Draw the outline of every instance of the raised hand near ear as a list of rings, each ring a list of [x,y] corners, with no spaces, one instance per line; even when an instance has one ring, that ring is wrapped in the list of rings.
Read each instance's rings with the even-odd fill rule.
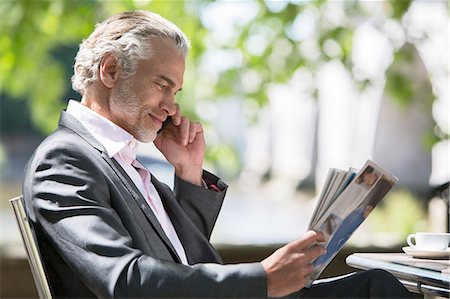
[[[205,143],[203,129],[202,125],[198,122],[194,122],[180,114],[180,109],[177,103],[177,112],[171,116],[171,121],[157,136],[154,142],[155,145],[172,165],[174,166],[176,175],[186,181],[200,186],[202,183],[203,161],[205,153]]]

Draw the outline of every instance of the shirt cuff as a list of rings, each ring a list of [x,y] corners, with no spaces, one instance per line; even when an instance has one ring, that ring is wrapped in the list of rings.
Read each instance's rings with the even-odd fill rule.
[[[217,192],[221,192],[221,191],[216,185],[212,183],[208,183],[203,179],[202,178],[202,183],[204,188],[209,190],[213,190]]]

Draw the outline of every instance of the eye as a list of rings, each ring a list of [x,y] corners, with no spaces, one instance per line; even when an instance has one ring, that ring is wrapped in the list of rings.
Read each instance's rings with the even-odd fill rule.
[[[169,86],[166,85],[155,81],[154,83],[159,87],[157,88],[160,88],[162,90],[167,88]]]

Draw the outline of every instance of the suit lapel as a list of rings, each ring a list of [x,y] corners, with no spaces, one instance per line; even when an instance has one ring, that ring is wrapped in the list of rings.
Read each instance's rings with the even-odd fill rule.
[[[179,257],[156,217],[145,199],[130,178],[116,160],[108,156],[104,148],[89,132],[80,122],[69,114],[63,111],[60,120],[59,125],[67,128],[75,132],[100,152],[101,156],[104,160],[112,169],[117,176],[118,180],[123,184],[131,196],[137,203],[145,215],[146,217],[165,244],[171,251],[173,255],[179,262],[181,261]],[[141,217],[136,217],[136,221],[139,222],[143,221]],[[124,194],[125,199],[128,194]]]
[[[153,212],[149,206],[146,200],[133,182],[116,160],[110,158],[104,152],[102,155],[103,159],[107,162],[114,171],[120,180],[126,188],[132,197],[137,203],[160,237],[164,242],[170,249],[178,261],[181,261],[175,249],[162,228],[158,220]],[[138,218],[140,217],[135,217],[137,221],[142,220]]]

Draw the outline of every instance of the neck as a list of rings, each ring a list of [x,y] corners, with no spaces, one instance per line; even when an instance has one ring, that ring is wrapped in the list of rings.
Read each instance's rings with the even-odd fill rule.
[[[93,87],[86,91],[81,100],[81,104],[87,107],[108,119],[111,120],[111,112],[109,102],[109,97],[110,93],[108,89],[104,90],[99,90]]]

